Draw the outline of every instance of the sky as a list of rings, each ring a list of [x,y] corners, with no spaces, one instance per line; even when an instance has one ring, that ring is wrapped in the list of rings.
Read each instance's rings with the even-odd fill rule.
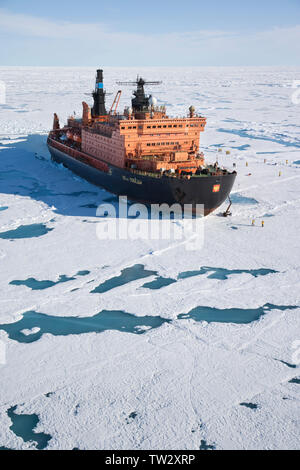
[[[300,0],[143,0],[116,0],[112,1],[92,0],[52,0],[48,2],[33,0],[0,0],[0,66],[11,65],[27,66],[131,66],[280,66],[300,66]]]

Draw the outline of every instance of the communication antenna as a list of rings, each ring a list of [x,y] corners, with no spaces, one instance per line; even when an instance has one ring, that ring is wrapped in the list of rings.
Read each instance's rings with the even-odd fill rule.
[[[123,81],[125,82],[119,81],[116,83],[119,85],[135,85],[137,86],[137,90],[133,92],[133,93],[135,97],[132,101],[132,107],[134,111],[144,111],[150,108],[150,100],[151,96],[146,96],[144,89],[145,84],[146,85],[159,85],[163,82],[159,81],[147,81],[142,78],[138,76],[137,75],[137,79],[134,81]]]

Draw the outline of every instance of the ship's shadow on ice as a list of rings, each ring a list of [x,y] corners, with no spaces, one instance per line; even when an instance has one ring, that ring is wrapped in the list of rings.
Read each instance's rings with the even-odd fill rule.
[[[71,216],[96,217],[96,212],[99,205],[108,203],[113,205],[118,215],[118,197],[89,183],[62,166],[52,161],[46,144],[48,136],[34,134],[18,140],[10,142],[10,139],[1,139],[0,148],[0,177],[1,193],[28,197],[46,204],[59,214]]]
[[[47,136],[35,134],[13,140],[6,138],[0,138],[0,179],[1,193],[16,195],[33,199],[47,204],[54,212],[62,215],[92,218],[114,218],[142,219],[149,220],[152,215],[150,206],[142,206],[148,210],[139,212],[135,202],[121,198],[103,189],[88,182],[60,164],[52,161],[47,146]],[[171,212],[170,219],[177,219],[176,215]],[[158,212],[157,217],[162,219],[162,214]],[[103,206],[100,211],[98,206]],[[106,205],[110,206],[108,211]],[[83,220],[84,223],[90,220]],[[6,210],[6,207],[0,209]]]

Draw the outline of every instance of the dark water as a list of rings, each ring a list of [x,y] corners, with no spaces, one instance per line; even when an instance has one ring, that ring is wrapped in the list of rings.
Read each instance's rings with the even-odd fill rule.
[[[204,440],[201,440],[201,444],[200,445],[199,450],[215,450],[216,448],[216,446],[215,445],[211,445],[207,444],[208,443]]]
[[[22,319],[12,324],[4,324],[0,325],[0,330],[6,331],[10,339],[23,343],[31,343],[40,339],[43,334],[49,333],[55,336],[59,336],[76,335],[93,332],[100,333],[107,330],[116,330],[122,332],[137,334],[142,334],[146,332],[140,328],[147,327],[151,329],[160,327],[164,323],[168,323],[171,321],[157,316],[146,316],[140,317],[121,311],[107,311],[105,310],[92,317],[58,317],[31,311],[24,313]],[[25,329],[31,329],[36,327],[41,328],[39,332],[26,336],[21,331]]]
[[[157,290],[172,284],[176,283],[176,279],[162,277],[158,275],[157,271],[149,270],[145,269],[145,265],[138,264],[125,269],[121,273],[121,275],[111,278],[102,283],[93,290],[92,293],[103,293],[136,280],[152,276],[157,276],[155,280],[144,284],[142,287],[153,290]],[[207,267],[201,267],[199,270],[183,272],[179,274],[177,279],[185,279],[200,275],[209,274],[208,278],[215,279],[224,280],[228,279],[228,276],[235,274],[244,274],[242,273],[250,274],[255,277],[262,276],[273,273],[278,273],[275,270],[263,268],[254,270],[247,270],[237,269],[231,270],[223,268]]]
[[[276,359],[274,359],[279,361],[277,362],[280,362],[289,368],[294,369],[298,368],[297,367],[297,365],[296,364],[292,364],[282,360]]]
[[[35,433],[34,429],[39,422],[39,418],[36,414],[28,415],[23,414],[21,415],[15,413],[17,406],[15,406],[10,408],[7,412],[8,416],[12,420],[12,424],[10,428],[14,433],[17,436],[22,438],[24,442],[36,442],[36,449],[41,450],[46,448],[51,437],[50,435],[42,433]]]
[[[42,224],[34,224],[30,225],[20,226],[16,229],[0,233],[0,238],[5,239],[17,239],[34,238],[42,236],[53,230],[53,228],[48,228],[46,225]]]
[[[177,319],[192,319],[198,322],[205,321],[209,323],[213,322],[222,323],[226,323],[247,324],[257,320],[261,317],[267,313],[272,310],[281,310],[281,311],[299,308],[296,306],[279,306],[271,304],[265,304],[264,306],[254,309],[241,309],[237,308],[225,309],[219,309],[210,307],[200,306],[193,309],[188,313],[179,315]]]
[[[91,292],[94,293],[103,293],[115,288],[126,284],[136,280],[148,277],[153,275],[157,275],[157,271],[146,270],[143,264],[137,264],[137,265],[127,268],[121,271],[121,275],[112,278],[102,283]]]
[[[10,282],[10,285],[21,286],[25,286],[33,290],[42,290],[47,289],[56,285],[62,283],[68,282],[76,279],[76,276],[84,276],[90,274],[90,272],[88,271],[80,271],[73,277],[69,277],[66,275],[60,275],[58,281],[43,280],[41,281],[37,280],[34,278],[29,278],[25,280],[14,280]]]
[[[251,146],[249,144],[245,144],[240,146],[235,147],[231,147],[233,148],[241,151],[244,151],[250,148]]]
[[[258,405],[253,403],[240,403],[240,407],[241,406],[248,408],[252,410],[254,410],[258,409]]]
[[[4,211],[8,209],[8,206],[4,206],[0,207],[0,212]]]
[[[289,383],[296,384],[300,385],[300,378],[293,378],[293,379],[289,381]]]
[[[176,280],[171,278],[157,277],[156,279],[151,282],[146,283],[141,287],[153,290],[157,290],[172,284],[177,282]]]
[[[237,204],[242,204],[251,205],[258,204],[258,201],[253,198],[247,197],[242,195],[238,193],[235,193],[230,196],[232,203]]]
[[[273,152],[275,151],[271,152],[256,152],[257,155],[272,155],[277,153],[279,152]]]
[[[264,268],[252,270],[235,269],[231,270],[223,268],[207,267],[201,267],[200,270],[191,271],[183,272],[179,274],[178,279],[184,279],[196,276],[205,274],[210,273],[207,277],[213,279],[226,280],[230,275],[239,274],[249,274],[254,277],[265,276],[274,273],[278,273],[278,271],[273,270]]]
[[[14,323],[8,324],[0,324],[0,330],[5,330],[10,339],[14,340],[20,343],[31,343],[40,339],[43,334],[49,333],[55,336],[59,336],[76,335],[93,332],[100,333],[107,330],[116,330],[122,332],[137,334],[144,334],[147,330],[142,328],[153,329],[158,328],[165,323],[169,323],[172,321],[158,316],[148,316],[138,317],[123,311],[110,311],[104,310],[92,317],[65,317],[53,316],[31,311],[24,313],[22,319]],[[210,307],[200,306],[193,309],[188,313],[178,315],[178,320],[192,319],[199,322],[204,321],[209,322],[247,324],[257,320],[262,316],[272,310],[286,310],[298,308],[297,306],[280,306],[269,304],[263,306],[256,309],[240,309],[236,308],[226,309],[219,309]],[[39,332],[28,335],[24,335],[21,331],[27,329],[31,330],[38,327]]]
[[[26,280],[15,280],[10,282],[11,285],[20,286],[25,286],[33,290],[43,290],[54,286],[60,283],[69,282],[67,281],[75,280],[75,278],[70,278],[66,276],[62,275],[64,276],[60,276],[58,281],[56,282],[45,280],[39,281],[34,278],[29,278]]]

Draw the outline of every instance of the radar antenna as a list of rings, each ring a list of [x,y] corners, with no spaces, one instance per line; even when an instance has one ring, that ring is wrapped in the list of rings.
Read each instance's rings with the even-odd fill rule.
[[[125,82],[120,81],[116,82],[117,84],[122,85],[136,85],[142,87],[145,85],[158,85],[162,84],[162,81],[147,81],[142,78],[138,76],[136,80],[134,81],[123,81]]]
[[[133,92],[135,98],[132,99],[132,109],[135,111],[144,111],[149,109],[149,104],[150,96],[146,96],[144,89],[145,84],[146,85],[159,85],[163,83],[160,81],[147,81],[143,79],[144,78],[138,76],[136,80],[137,81],[130,81],[126,82],[126,81],[122,82],[118,81],[117,84],[120,85],[135,85],[137,86],[137,90]]]

